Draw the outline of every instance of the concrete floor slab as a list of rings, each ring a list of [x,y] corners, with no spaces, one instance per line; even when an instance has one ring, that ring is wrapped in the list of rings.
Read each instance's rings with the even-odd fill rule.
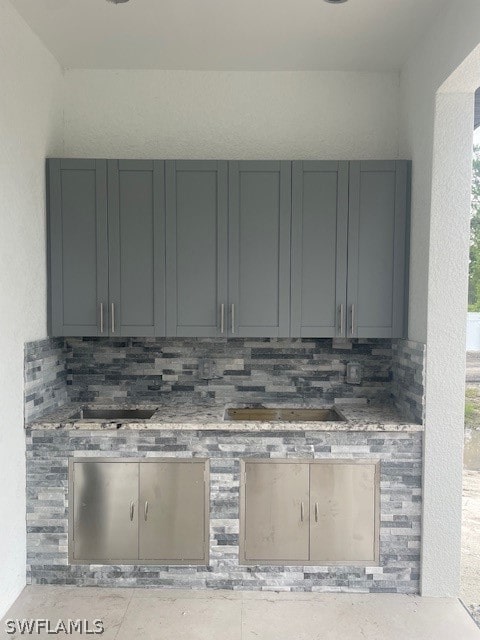
[[[389,594],[356,594],[264,593],[247,592],[110,589],[36,586],[25,589],[0,624],[0,637],[16,639],[33,636],[26,634],[6,634],[6,619],[48,618],[53,626],[59,620],[100,618],[104,620],[105,633],[99,637],[115,640],[256,640],[358,640],[366,638],[373,640],[480,640],[480,631],[458,600],[427,598]],[[75,633],[68,635],[60,633],[53,637],[81,637]],[[44,632],[33,637],[52,637]]]

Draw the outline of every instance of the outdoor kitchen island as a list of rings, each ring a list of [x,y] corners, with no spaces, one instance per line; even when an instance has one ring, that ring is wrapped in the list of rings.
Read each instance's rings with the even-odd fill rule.
[[[185,402],[162,405],[89,406],[70,403],[27,424],[27,581],[32,584],[68,584],[82,586],[242,589],[250,590],[378,592],[419,593],[422,425],[403,421],[393,406],[387,403],[337,404],[334,419],[323,421],[257,421],[228,419],[225,405],[202,403],[196,405]],[[204,462],[205,470],[205,560],[155,563],[139,559],[105,564],[96,560],[81,563],[72,558],[72,512],[72,468],[78,463],[98,460],[99,465],[120,460],[138,469],[144,461]],[[308,528],[325,520],[324,505],[349,526],[353,521],[334,493],[320,501],[300,501],[295,521],[299,534],[288,539],[295,546],[303,534],[306,546],[294,562],[272,561],[260,553],[261,561],[246,560],[244,544],[247,527],[240,520],[248,515],[248,483],[243,472],[249,466],[294,470],[295,481],[271,476],[285,490],[316,470],[332,469],[337,462],[354,471],[358,468],[371,469],[377,483],[373,532],[378,537],[377,556],[370,562],[315,562],[314,546]],[[122,409],[149,410],[154,415],[147,419],[103,419],[82,417],[81,409],[109,411]],[[137,500],[128,505],[130,520],[144,527],[155,508]],[[333,492],[339,477],[325,473]],[[297,408],[322,408],[319,404],[303,404]],[[364,487],[365,476],[359,475],[358,487]],[[261,492],[251,492],[252,499],[261,497]],[[276,511],[267,504],[264,513]],[[294,402],[284,406],[295,409]],[[280,529],[277,538],[286,533]]]

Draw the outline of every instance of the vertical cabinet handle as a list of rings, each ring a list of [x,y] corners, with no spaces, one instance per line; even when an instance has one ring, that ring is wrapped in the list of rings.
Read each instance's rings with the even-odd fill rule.
[[[235,332],[235,304],[232,303],[231,306],[231,333],[234,334]]]
[[[220,316],[220,333],[223,334],[224,334],[225,328],[225,304],[222,303],[221,305]]]
[[[148,501],[145,501],[144,510],[144,520],[147,521],[148,515],[148,511],[149,505]]]
[[[304,520],[304,505],[303,501],[301,501],[300,508],[300,512],[301,522],[305,521]]]
[[[338,331],[340,336],[344,338],[344,311],[344,307],[343,303],[339,305],[339,327]]]
[[[314,511],[315,522],[319,523],[318,522],[318,502],[315,502]]]
[[[352,304],[351,307],[351,336],[354,336],[355,334],[355,319],[356,321],[355,314],[355,304]]]
[[[115,333],[115,304],[113,303],[111,303],[111,327],[112,333]]]
[[[100,333],[103,334],[104,330],[104,306],[103,302],[100,302]]]
[[[130,521],[133,521],[134,515],[134,501],[131,501],[130,504]]]

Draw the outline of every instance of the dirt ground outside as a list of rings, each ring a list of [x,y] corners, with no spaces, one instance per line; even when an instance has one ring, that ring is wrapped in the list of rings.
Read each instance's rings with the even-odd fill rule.
[[[465,422],[465,440],[463,496],[462,545],[462,576],[461,599],[471,612],[480,627],[480,353],[468,352],[467,359]]]

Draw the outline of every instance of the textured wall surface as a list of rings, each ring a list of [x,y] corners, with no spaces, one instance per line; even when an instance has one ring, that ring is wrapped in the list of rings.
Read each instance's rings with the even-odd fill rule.
[[[0,236],[0,331],[4,345],[0,362],[0,511],[9,516],[3,518],[0,530],[0,547],[2,551],[2,564],[0,580],[0,618],[25,584],[25,438],[23,428],[23,412],[24,342],[46,336],[45,155],[62,153],[61,135],[62,123],[61,88],[62,74],[59,66],[15,11],[8,0],[0,0],[0,76],[1,82],[0,118],[0,217],[2,232]]]
[[[402,415],[411,420],[422,424],[424,419],[425,395],[425,363],[426,349],[423,343],[399,339],[392,341],[392,391],[396,405]]]
[[[465,322],[467,295],[471,157],[473,125],[473,94],[480,84],[478,56],[463,62],[480,44],[480,4],[475,0],[460,0],[448,4],[410,57],[401,75],[402,118],[401,151],[413,159],[413,177],[409,338],[427,343],[425,436],[424,455],[424,505],[422,561],[422,594],[429,596],[458,596],[460,586],[461,513],[465,367]]]
[[[393,159],[398,157],[398,119],[399,77],[397,73],[297,72],[224,72],[67,70],[65,77],[65,155],[78,157],[204,159]]]
[[[27,431],[27,448],[28,510],[27,514],[28,564],[28,582],[34,584],[57,584],[189,588],[261,589],[418,593],[419,584],[421,499],[421,433],[342,433],[338,432],[274,433],[253,433],[206,431],[152,431],[98,432],[58,430],[54,431]],[[210,561],[208,567],[68,565],[68,456],[87,457],[209,457],[211,466],[210,499]],[[239,459],[248,457],[323,459],[356,458],[381,460],[380,478],[381,492],[380,567],[329,566],[247,567],[239,565]]]
[[[254,402],[309,398],[315,398],[330,403],[339,398],[368,398],[380,401],[391,398],[391,340],[355,340],[350,343],[350,349],[332,349],[332,339],[165,339],[143,338],[139,339],[67,338],[66,343],[68,352],[67,363],[70,400],[78,402],[155,401],[160,393],[181,392],[212,398],[221,403],[233,401]],[[363,364],[364,379],[361,385],[349,385],[344,382],[347,361],[357,361]],[[212,370],[207,379],[201,367],[203,359],[211,360]]]
[[[63,338],[47,338],[47,339],[26,343],[25,348],[24,396],[25,400],[25,422],[30,421],[49,411],[63,406],[68,401],[67,390],[67,370],[66,365],[67,349]]]

